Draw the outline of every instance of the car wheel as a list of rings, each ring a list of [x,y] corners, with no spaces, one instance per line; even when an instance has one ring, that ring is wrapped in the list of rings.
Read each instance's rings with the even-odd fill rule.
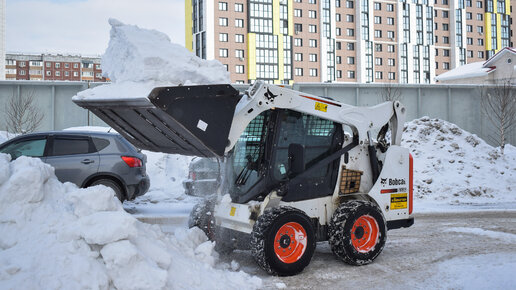
[[[260,267],[270,274],[283,276],[294,275],[302,271],[310,262],[315,250],[316,245],[315,234],[312,222],[308,216],[301,211],[297,209],[289,207],[280,207],[266,210],[258,219],[255,224],[251,236],[251,250],[253,257]]]
[[[354,200],[342,203],[333,215],[329,225],[329,244],[334,254],[350,265],[363,265],[371,263],[380,253],[384,248],[386,240],[386,224],[381,210],[374,204],[368,201]]]
[[[115,192],[115,195],[122,203],[125,199],[125,195],[124,197],[123,191],[120,185],[116,182],[112,180],[108,179],[100,179],[95,181],[90,185],[93,186],[98,185],[102,185],[106,186],[110,188]]]

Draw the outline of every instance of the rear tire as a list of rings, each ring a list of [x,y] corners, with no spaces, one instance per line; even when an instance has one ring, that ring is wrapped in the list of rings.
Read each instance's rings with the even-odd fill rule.
[[[109,179],[100,179],[95,181],[90,185],[93,186],[98,185],[102,185],[106,186],[110,188],[115,192],[115,196],[123,203],[125,199],[125,197],[123,191],[123,190],[119,184],[113,180]]]
[[[310,262],[316,247],[315,233],[313,227],[312,220],[301,211],[297,209],[289,207],[269,208],[259,217],[254,226],[251,235],[251,251],[255,260],[261,268],[270,274],[283,276],[294,275],[302,271]]]
[[[334,213],[329,225],[329,243],[333,253],[347,263],[353,265],[365,265],[371,263],[381,252],[385,246],[386,238],[386,224],[381,210],[374,204],[368,201],[356,200],[344,202]]]

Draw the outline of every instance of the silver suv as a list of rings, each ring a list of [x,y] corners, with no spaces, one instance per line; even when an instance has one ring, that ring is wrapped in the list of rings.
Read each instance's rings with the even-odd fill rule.
[[[121,201],[130,200],[147,192],[150,185],[149,178],[146,173],[146,155],[142,153],[120,135],[112,133],[73,131],[65,131],[61,132],[47,132],[22,135],[7,141],[0,145],[0,153],[10,154],[12,159],[22,156],[38,157],[44,162],[54,167],[57,178],[62,182],[71,182],[80,187],[87,187],[100,184],[107,186],[113,189],[116,195]]]

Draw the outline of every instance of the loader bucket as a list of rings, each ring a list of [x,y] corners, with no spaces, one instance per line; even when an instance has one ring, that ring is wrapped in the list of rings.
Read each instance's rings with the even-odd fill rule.
[[[122,135],[130,142],[138,148],[152,151],[194,156],[209,157],[223,156],[227,143],[235,108],[241,97],[238,91],[230,85],[201,85],[195,86],[160,87],[154,88],[147,98],[108,99],[102,100],[89,99],[73,100],[76,104],[89,110]]]

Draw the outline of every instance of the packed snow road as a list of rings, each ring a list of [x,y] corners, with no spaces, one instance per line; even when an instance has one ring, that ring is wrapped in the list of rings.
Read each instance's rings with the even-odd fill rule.
[[[225,257],[221,255],[221,261],[227,262],[236,261],[245,272],[263,278],[263,289],[279,288],[298,289],[342,289],[365,288],[399,289],[409,287],[413,289],[509,289],[515,286],[516,280],[513,272],[516,267],[516,211],[489,211],[453,213],[438,213],[416,214],[414,227],[389,231],[386,246],[376,261],[369,265],[359,267],[347,265],[333,255],[327,243],[319,243],[311,263],[300,275],[289,277],[269,277],[254,262],[249,251],[237,251]]]

